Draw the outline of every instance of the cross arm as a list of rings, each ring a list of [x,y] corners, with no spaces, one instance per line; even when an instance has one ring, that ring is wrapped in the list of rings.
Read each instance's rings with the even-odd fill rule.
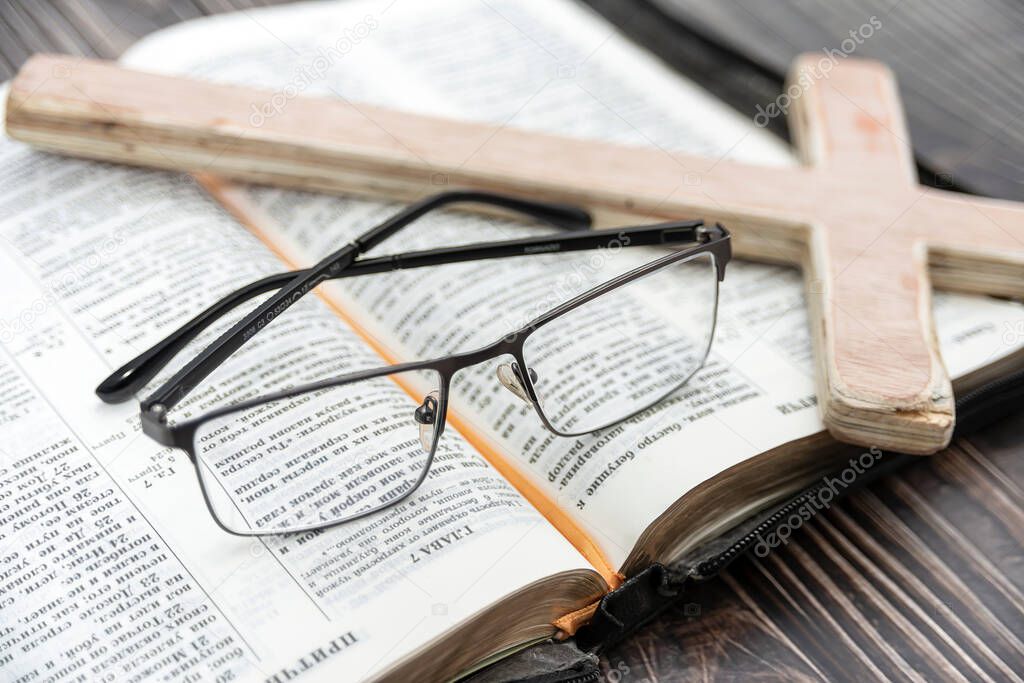
[[[723,223],[733,232],[736,256],[802,265],[807,278],[821,410],[828,429],[839,438],[863,445],[919,453],[935,452],[948,442],[954,419],[951,385],[940,356],[931,311],[932,278],[967,291],[1002,294],[1021,291],[1021,207],[919,187],[905,123],[891,72],[874,62],[838,56],[819,77],[800,78],[822,55],[799,59],[787,90],[795,140],[806,166],[773,168],[699,157],[657,147],[633,147],[536,133],[505,126],[444,120],[334,99],[297,97],[273,117],[251,121],[253,103],[265,102],[273,93],[129,71],[108,63],[51,56],[30,58],[10,87],[6,127],[12,137],[62,153],[296,188],[417,199],[446,184],[582,205],[603,225],[637,220],[694,218]]]

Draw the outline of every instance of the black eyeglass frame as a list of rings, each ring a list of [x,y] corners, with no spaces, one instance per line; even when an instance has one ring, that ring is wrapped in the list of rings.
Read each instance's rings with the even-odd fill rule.
[[[711,256],[717,283],[708,344],[714,331],[717,308],[717,284],[722,281],[731,255],[730,234],[720,223],[708,227],[702,220],[676,221],[650,225],[596,230],[589,229],[589,215],[575,207],[531,201],[490,193],[448,192],[416,203],[308,269],[272,275],[229,294],[147,351],[117,370],[97,388],[97,394],[108,403],[126,401],[197,334],[224,313],[259,294],[278,288],[278,292],[240,320],[140,404],[143,432],[159,443],[184,450],[194,464],[206,505],[218,525],[228,533],[243,536],[273,535],[328,528],[364,517],[402,502],[417,490],[428,474],[445,425],[451,384],[457,371],[504,356],[512,356],[515,375],[545,427],[554,434],[567,437],[596,432],[629,419],[655,405],[689,381],[691,374],[629,414],[592,429],[574,433],[557,430],[541,408],[523,349],[527,338],[541,327],[600,296],[668,266],[687,261],[707,252]],[[359,371],[274,392],[215,409],[177,424],[167,423],[167,412],[249,338],[324,280],[403,269],[496,258],[595,249],[612,246],[668,246],[688,243],[694,245],[654,260],[596,286],[547,311],[511,333],[477,349],[436,358]],[[195,434],[204,423],[226,415],[304,394],[349,384],[413,371],[432,371],[438,374],[438,394],[431,451],[415,485],[387,504],[328,523],[279,531],[240,532],[225,526],[213,508],[195,449]],[[573,234],[548,235],[427,250],[356,260],[358,256],[432,209],[458,202],[484,203],[536,217]]]

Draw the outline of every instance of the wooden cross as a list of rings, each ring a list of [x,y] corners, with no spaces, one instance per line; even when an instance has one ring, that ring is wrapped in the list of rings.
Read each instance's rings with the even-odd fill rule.
[[[29,60],[11,86],[7,110],[7,134],[38,147],[84,157],[211,174],[233,179],[315,190],[412,198],[449,186],[472,187],[582,204],[603,223],[652,218],[700,217],[721,222],[733,231],[737,256],[803,266],[817,366],[819,404],[827,428],[840,440],[912,453],[931,453],[948,444],[954,421],[953,389],[939,353],[931,310],[931,284],[955,291],[1024,297],[1024,205],[919,186],[909,138],[893,75],[881,63],[852,59],[841,61],[825,76],[814,69],[821,55],[807,55],[796,60],[787,86],[790,122],[803,167],[769,168],[672,152],[557,137],[492,125],[443,120],[332,99],[304,98],[127,71],[110,63],[42,55]]]

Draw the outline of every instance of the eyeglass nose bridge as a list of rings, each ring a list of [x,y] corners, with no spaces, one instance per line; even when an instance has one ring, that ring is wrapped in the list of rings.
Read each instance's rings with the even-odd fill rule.
[[[431,425],[435,423],[437,417],[438,399],[438,392],[434,391],[427,395],[419,406],[414,411],[414,418],[417,423],[423,425]]]
[[[440,420],[439,436],[443,433],[446,422],[447,402],[451,387],[459,372],[477,365],[489,363],[505,357],[506,362],[499,363],[495,370],[499,383],[523,402],[535,408],[546,426],[550,428],[543,415],[540,404],[535,397],[534,387],[539,379],[539,374],[527,365],[522,355],[522,345],[531,330],[527,328],[497,340],[491,344],[474,350],[454,354],[446,358],[424,362],[421,367],[432,369],[440,374],[442,389],[436,409],[426,405],[427,398],[414,412],[414,418],[423,430],[426,425],[421,419],[428,420],[432,409],[438,413],[434,420]],[[527,367],[528,377],[523,374],[523,367]]]
[[[420,405],[413,411],[413,418],[418,426],[420,444],[424,451],[430,453],[433,449],[433,443],[440,436],[437,424],[440,415],[439,391],[433,391],[426,395]]]
[[[518,362],[514,361],[510,363],[500,363],[496,369],[496,376],[500,383],[508,390],[524,402],[533,405],[534,399],[527,387],[527,383]],[[531,367],[528,370],[531,384],[538,382],[538,375]]]

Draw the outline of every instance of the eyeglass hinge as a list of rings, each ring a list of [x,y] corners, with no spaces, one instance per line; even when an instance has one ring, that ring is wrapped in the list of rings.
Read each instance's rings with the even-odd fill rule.
[[[167,409],[161,404],[155,404],[142,411],[141,416],[141,425],[144,433],[163,445],[170,446],[174,446],[178,445],[174,439],[174,435],[167,422]]]
[[[162,424],[166,423],[167,419],[167,408],[161,403],[156,403],[149,406],[145,406],[143,409],[143,414],[148,414],[153,419]]]

